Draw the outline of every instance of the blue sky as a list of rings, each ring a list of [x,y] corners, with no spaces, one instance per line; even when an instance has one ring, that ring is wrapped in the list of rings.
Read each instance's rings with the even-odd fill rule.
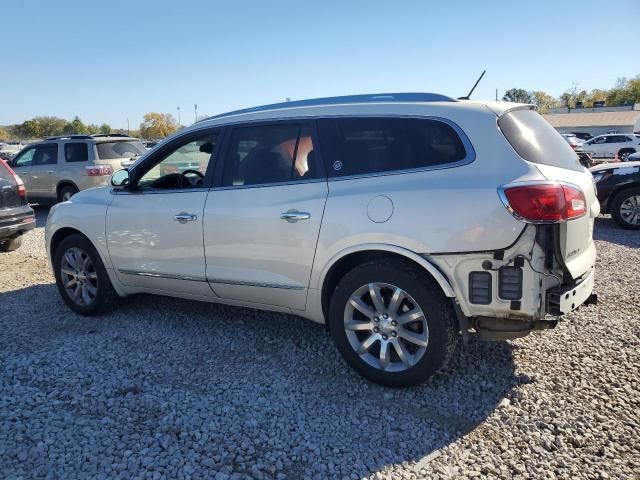
[[[127,116],[133,128],[138,126],[145,112],[157,111],[176,114],[180,105],[183,125],[193,123],[195,102],[199,113],[211,115],[234,109],[292,99],[370,92],[425,91],[457,96],[465,95],[483,69],[488,71],[473,97],[494,99],[496,87],[501,93],[512,87],[543,90],[556,96],[577,81],[580,89],[610,88],[619,77],[640,75],[640,63],[635,52],[638,43],[636,26],[640,20],[640,1],[538,1],[534,2],[480,1],[300,1],[138,1],[2,0],[1,21],[0,125],[18,123],[37,115],[79,116],[87,123],[109,122],[113,127],[126,127]]]

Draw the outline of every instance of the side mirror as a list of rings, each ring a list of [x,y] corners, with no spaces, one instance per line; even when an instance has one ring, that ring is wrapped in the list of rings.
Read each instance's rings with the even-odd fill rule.
[[[117,187],[126,187],[129,183],[129,171],[126,169],[122,169],[115,172],[111,177],[110,181],[112,186]]]

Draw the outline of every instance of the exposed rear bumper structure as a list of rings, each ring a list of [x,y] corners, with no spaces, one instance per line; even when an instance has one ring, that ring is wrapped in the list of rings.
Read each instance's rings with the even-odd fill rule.
[[[21,235],[34,228],[36,224],[36,220],[33,212],[29,207],[28,211],[17,213],[10,215],[4,215],[0,216],[0,240],[11,238]]]

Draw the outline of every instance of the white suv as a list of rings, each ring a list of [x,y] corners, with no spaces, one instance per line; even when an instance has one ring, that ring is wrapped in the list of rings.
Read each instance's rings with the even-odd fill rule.
[[[514,338],[557,324],[545,314],[560,316],[591,300],[596,252],[592,239],[593,221],[600,211],[590,173],[579,164],[573,150],[547,122],[529,105],[459,101],[435,94],[391,94],[342,97],[290,102],[228,113],[204,120],[173,136],[112,177],[112,187],[87,190],[52,208],[47,221],[46,242],[61,297],[73,311],[90,316],[105,311],[118,298],[142,292],[298,314],[327,326],[345,360],[363,376],[385,385],[407,386],[427,379],[447,361],[459,336],[475,334],[488,339]]]
[[[613,158],[617,157],[620,161],[627,161],[629,156],[634,153],[640,151],[640,135],[636,134],[608,134],[596,136],[585,142],[575,150],[591,154],[594,158]]]

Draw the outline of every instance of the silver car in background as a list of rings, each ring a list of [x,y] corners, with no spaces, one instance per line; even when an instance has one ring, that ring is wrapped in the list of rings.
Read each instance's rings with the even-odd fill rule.
[[[109,179],[113,172],[131,164],[133,160],[147,151],[140,141],[125,135],[112,134],[110,135],[74,135],[53,137],[31,144],[25,148],[9,162],[12,167],[24,182],[29,202],[34,203],[53,203],[66,201],[78,192],[89,188],[108,185]]]
[[[112,186],[83,192],[50,210],[46,228],[46,244],[61,297],[74,312],[92,316],[112,308],[118,298],[143,292],[296,314],[326,325],[345,361],[365,378],[387,385],[408,386],[428,379],[449,359],[459,337],[477,335],[484,339],[508,339],[556,326],[557,318],[592,300],[596,251],[592,237],[594,217],[600,212],[591,174],[579,162],[570,145],[529,105],[500,102],[458,101],[441,95],[416,93],[348,96],[289,102],[227,113],[195,123],[146,153],[129,168],[113,174]]]

